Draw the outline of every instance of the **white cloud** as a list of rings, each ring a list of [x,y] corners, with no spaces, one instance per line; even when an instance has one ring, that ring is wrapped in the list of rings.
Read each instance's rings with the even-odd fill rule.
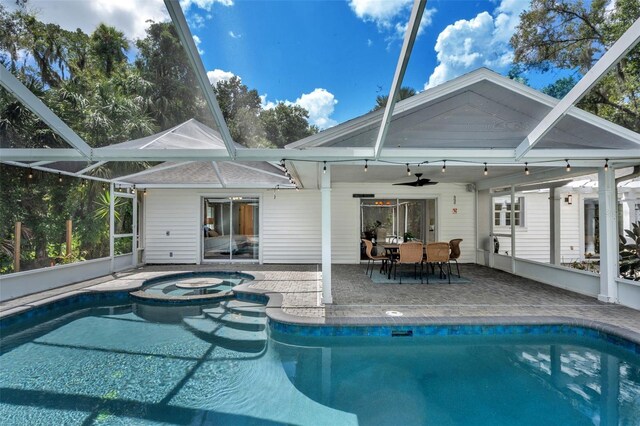
[[[373,45],[373,41],[371,39],[367,39],[367,46],[370,47]]]
[[[195,13],[191,14],[188,18],[189,23],[191,28],[195,29],[199,29],[204,27],[205,23],[205,17],[199,14]]]
[[[325,89],[321,88],[317,88],[309,93],[303,94],[294,102],[286,100],[267,101],[267,93],[260,96],[262,108],[266,110],[274,108],[281,102],[290,105],[297,105],[303,107],[308,111],[309,115],[308,119],[309,123],[317,126],[322,130],[336,125],[337,121],[329,117],[334,113],[334,107],[338,102],[333,94]]]
[[[190,7],[194,5],[199,8],[205,10],[210,11],[214,4],[218,3],[224,6],[232,6],[235,2],[232,0],[180,0],[180,4],[185,13]]]
[[[192,36],[198,52],[201,56],[202,55],[206,52],[200,48],[201,40],[197,35],[194,35]]]
[[[349,0],[349,6],[358,18],[366,22],[373,22],[377,25],[379,32],[390,32],[393,37],[403,38],[406,30],[413,2],[412,0]],[[422,34],[423,30],[432,23],[432,18],[437,9],[425,9],[420,24],[418,35]]]
[[[207,72],[207,76],[208,78],[210,83],[215,86],[219,81],[226,81],[231,79],[235,74],[231,72],[222,70],[220,69],[215,69]]]
[[[88,1],[66,0],[49,1],[27,2],[28,10],[35,12],[40,20],[47,23],[55,23],[65,29],[73,31],[78,28],[87,33],[92,33],[100,23],[111,25],[122,31],[128,39],[142,38],[146,35],[145,30],[148,26],[147,20],[152,20],[157,22],[168,20],[169,16],[165,6],[162,0],[94,0]],[[15,7],[15,2],[2,1],[12,11]]]
[[[494,12],[493,16],[487,11],[482,12],[470,20],[460,20],[446,27],[438,36],[435,47],[437,54],[438,64],[425,84],[425,89],[436,86],[449,80],[480,67],[487,67],[499,72],[505,70],[512,63],[513,53],[508,41],[514,33],[520,19],[519,15],[529,6],[529,0],[502,0]]]
[[[325,129],[337,125],[336,121],[330,118],[334,111],[334,107],[338,102],[333,94],[322,88],[316,88],[315,90],[309,93],[301,95],[294,103],[306,109],[309,113],[309,123],[316,125],[321,129]]]
[[[229,31],[228,34],[231,37],[235,39],[241,38],[242,36],[242,35],[234,33],[233,31]]]

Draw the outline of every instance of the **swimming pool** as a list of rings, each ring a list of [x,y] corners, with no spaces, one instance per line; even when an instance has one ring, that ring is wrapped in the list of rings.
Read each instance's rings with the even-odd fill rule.
[[[637,424],[640,417],[640,359],[635,353],[590,336],[533,335],[523,336],[306,337],[269,331],[262,306],[234,299],[203,306],[162,306],[116,300],[57,311],[48,316],[3,330],[0,360],[0,416],[4,424],[189,424],[410,425],[414,424],[537,425]]]

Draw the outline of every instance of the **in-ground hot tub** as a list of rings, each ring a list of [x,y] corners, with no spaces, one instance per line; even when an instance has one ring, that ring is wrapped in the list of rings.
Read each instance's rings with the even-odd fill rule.
[[[173,303],[222,299],[233,296],[232,287],[254,280],[255,276],[242,272],[220,271],[209,271],[207,272],[194,272],[174,274],[151,279],[146,281],[141,289],[131,293],[132,297],[139,299]]]

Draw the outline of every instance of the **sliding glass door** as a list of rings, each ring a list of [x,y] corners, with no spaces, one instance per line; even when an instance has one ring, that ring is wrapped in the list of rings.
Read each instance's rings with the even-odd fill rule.
[[[375,243],[396,242],[402,242],[408,240],[418,240],[424,242],[435,242],[436,228],[436,200],[432,199],[362,199],[361,204],[361,238],[370,240]],[[362,250],[361,254],[363,259],[367,258]]]
[[[204,198],[203,215],[204,219],[203,228],[203,258],[209,260],[259,260],[259,198],[237,197],[215,198]]]

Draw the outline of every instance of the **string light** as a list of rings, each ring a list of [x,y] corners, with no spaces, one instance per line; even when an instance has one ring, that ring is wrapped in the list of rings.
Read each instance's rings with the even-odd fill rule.
[[[143,193],[143,195],[147,195],[147,190],[148,189],[144,188]]]
[[[484,170],[483,172],[485,176],[488,175],[488,171],[487,164],[485,161],[484,166]]]
[[[606,159],[605,160],[604,171],[608,171],[609,169],[608,161],[610,160]]]
[[[566,163],[566,171],[569,172],[571,171],[571,167],[569,163],[569,160],[567,159],[565,159]]]
[[[365,163],[364,170],[365,174],[368,170],[368,161],[369,160],[365,159]]]
[[[57,174],[59,175],[58,178],[58,182],[61,183],[63,182],[63,179],[61,173]]]
[[[443,160],[442,173],[445,173],[446,171],[446,160]]]
[[[409,167],[409,163],[406,163],[407,169],[407,176],[411,176],[411,172]]]
[[[328,162],[324,161],[323,164],[323,174],[326,174],[327,169],[326,164]]]
[[[104,183],[102,183],[102,190],[105,191],[106,189],[106,184]]]
[[[30,168],[28,172],[28,179],[33,179],[33,172],[31,168]]]
[[[529,163],[525,162],[525,175],[529,175],[530,174],[528,166],[528,164]]]

